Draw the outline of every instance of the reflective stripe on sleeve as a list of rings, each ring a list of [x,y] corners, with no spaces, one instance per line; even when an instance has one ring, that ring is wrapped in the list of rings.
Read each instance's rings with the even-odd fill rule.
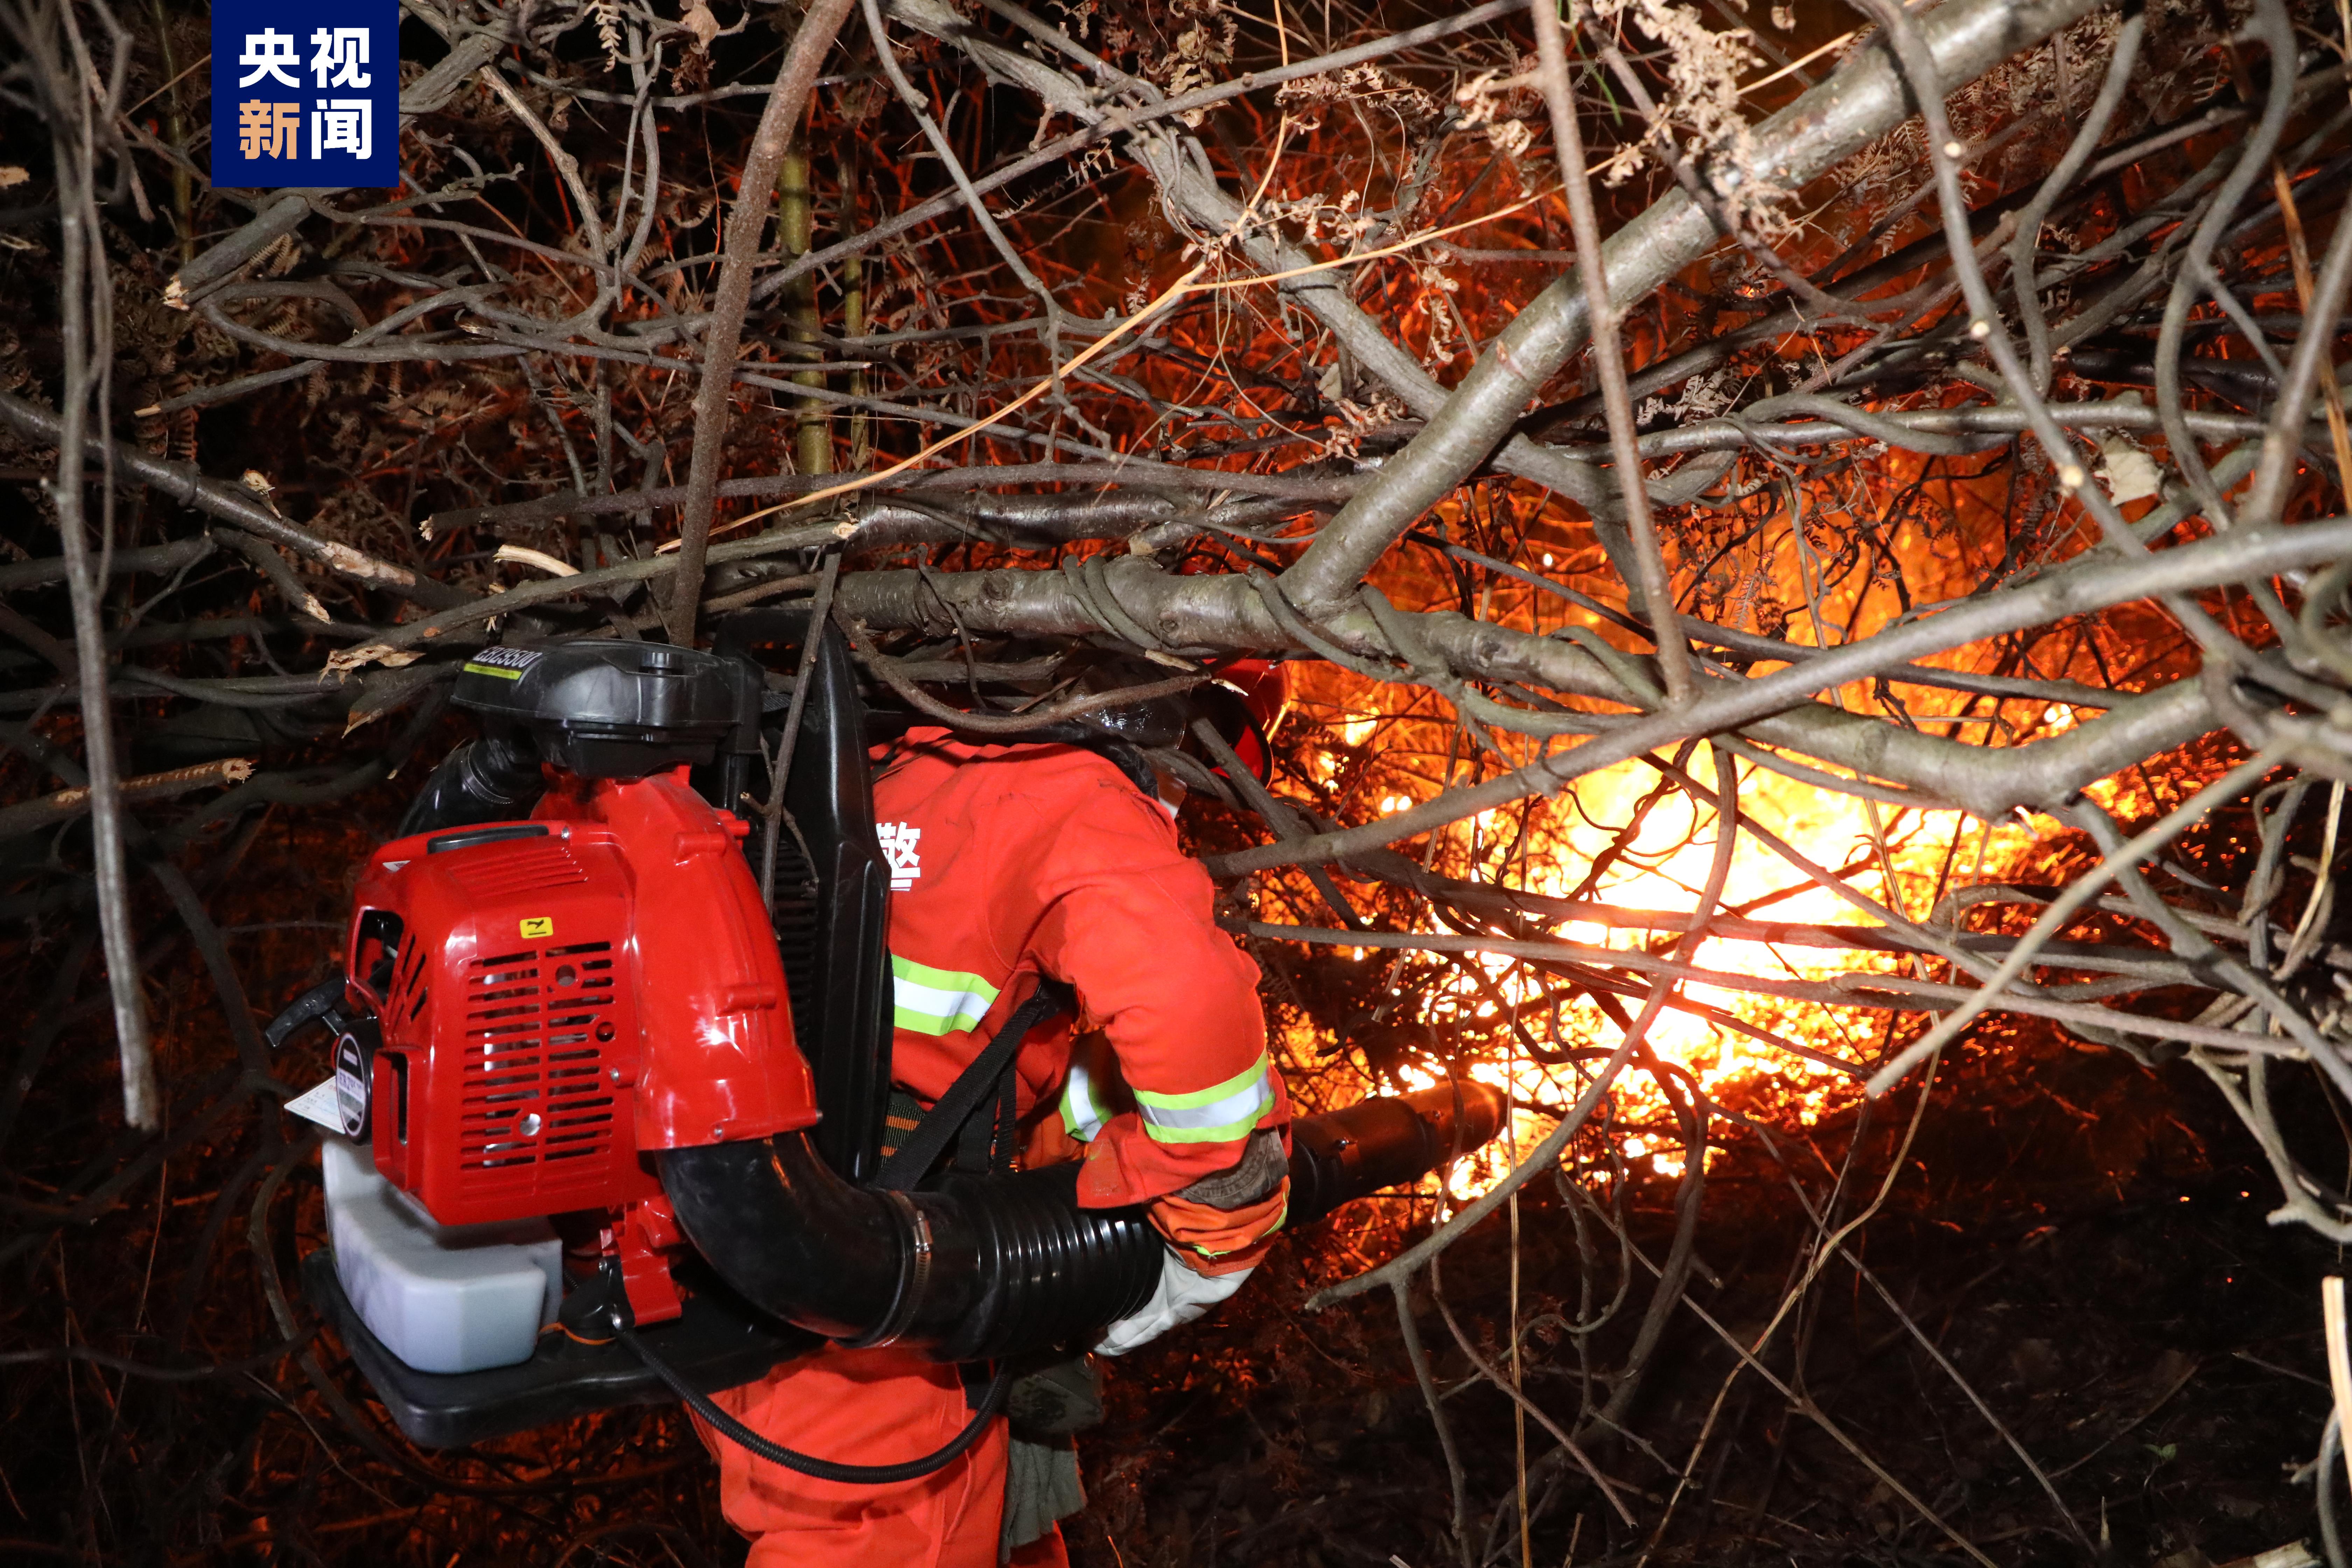
[[[1286,1193],[1281,1206],[1271,1221],[1255,1233],[1236,1241],[1233,1247],[1218,1249],[1194,1243],[1192,1249],[1200,1256],[1213,1261],[1227,1257],[1281,1231],[1288,1218],[1288,1202]]]
[[[980,1023],[999,995],[999,989],[977,974],[935,969],[893,954],[891,960],[894,993],[894,1023],[897,1027],[935,1036],[970,1030]]]
[[[1223,1142],[1245,1137],[1273,1103],[1269,1060],[1264,1051],[1245,1071],[1219,1084],[1197,1091],[1171,1095],[1138,1089],[1134,1092],[1149,1136],[1160,1143]]]
[[[1092,1096],[1090,1078],[1084,1067],[1073,1064],[1069,1070],[1062,1098],[1061,1115],[1066,1131],[1076,1142],[1091,1142],[1100,1134],[1106,1116],[1103,1110]]]

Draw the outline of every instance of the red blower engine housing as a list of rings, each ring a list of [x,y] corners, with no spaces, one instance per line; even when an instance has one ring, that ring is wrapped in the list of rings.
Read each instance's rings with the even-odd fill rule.
[[[683,1242],[646,1156],[653,1151],[766,1136],[810,1127],[820,1119],[809,1068],[795,1043],[777,945],[740,845],[748,825],[703,801],[680,766],[641,780],[584,779],[554,771],[533,818],[396,839],[378,849],[356,890],[345,974],[351,1002],[381,1020],[367,1116],[377,1170],[448,1226],[604,1209],[607,1254],[619,1260],[637,1321],[663,1322],[680,1310],[664,1253]]]

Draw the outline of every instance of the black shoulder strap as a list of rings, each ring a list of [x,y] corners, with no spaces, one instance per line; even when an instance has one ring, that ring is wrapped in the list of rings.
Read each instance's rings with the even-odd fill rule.
[[[1027,1036],[1045,1020],[1074,1005],[1074,992],[1062,982],[1042,977],[1036,989],[1017,1009],[883,1165],[873,1185],[885,1190],[910,1191],[935,1163],[972,1114],[1008,1075],[1019,1048]]]

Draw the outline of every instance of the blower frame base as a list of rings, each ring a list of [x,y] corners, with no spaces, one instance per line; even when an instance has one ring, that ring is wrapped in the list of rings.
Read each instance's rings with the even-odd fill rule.
[[[514,1365],[455,1375],[422,1373],[394,1357],[361,1320],[340,1284],[331,1249],[322,1247],[304,1257],[299,1268],[309,1302],[331,1325],[399,1429],[420,1447],[459,1447],[530,1428],[626,1405],[670,1405],[677,1398],[643,1361],[620,1342],[588,1347],[552,1331],[542,1334],[531,1360]],[[700,1392],[713,1393],[758,1379],[781,1362],[813,1351],[824,1342],[819,1336],[775,1321],[737,1300],[715,1280],[698,1280],[680,1319],[640,1331],[648,1345]]]

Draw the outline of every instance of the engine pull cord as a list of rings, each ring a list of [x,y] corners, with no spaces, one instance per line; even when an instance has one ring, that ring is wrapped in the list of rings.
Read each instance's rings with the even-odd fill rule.
[[[919,1479],[935,1473],[962,1455],[977,1442],[1001,1407],[1011,1382],[1010,1368],[1001,1363],[971,1422],[953,1438],[929,1455],[894,1465],[861,1466],[831,1461],[784,1447],[753,1431],[695,1388],[646,1344],[634,1330],[620,1326],[616,1334],[689,1409],[722,1436],[756,1457],[814,1479],[851,1485],[889,1485]]]

